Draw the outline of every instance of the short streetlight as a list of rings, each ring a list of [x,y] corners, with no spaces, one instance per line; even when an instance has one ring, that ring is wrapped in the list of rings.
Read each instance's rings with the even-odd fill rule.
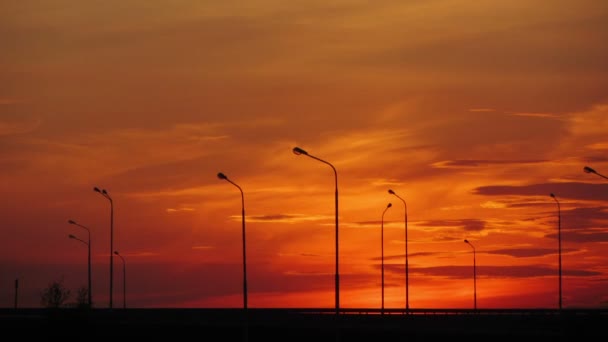
[[[118,256],[122,259],[123,265],[123,308],[126,309],[126,262],[124,258],[118,251],[114,251],[114,254]]]
[[[67,236],[71,239],[73,239],[87,245],[88,249],[89,249],[88,268],[90,271],[90,245],[88,242],[81,239],[75,236],[75,235],[70,234]],[[90,282],[90,278],[89,277],[88,284],[88,290],[87,288],[88,294],[89,308],[91,308],[91,290],[90,286],[91,286]]]
[[[585,173],[592,173],[597,175],[603,178],[608,179],[608,177],[599,173],[595,170],[592,168],[588,166],[585,166],[583,169]]]
[[[113,200],[105,189],[101,189],[97,187],[94,187],[94,191],[101,194],[104,197],[109,200],[110,204],[110,262],[110,284],[109,289],[110,293],[109,298],[109,308],[111,309],[113,306],[113,257],[114,253],[113,242]]]
[[[562,310],[562,267],[561,244],[561,214],[560,203],[557,198],[555,194],[551,193],[550,196],[554,199],[557,204],[558,214],[558,264],[559,272],[558,270],[559,286],[559,309]]]
[[[17,309],[18,307],[18,298],[19,282],[19,278],[16,278],[15,281],[15,285],[14,302],[14,308]]]
[[[92,278],[91,273],[92,275],[91,262],[91,238],[90,229],[87,227],[80,224],[73,220],[68,220],[68,224],[75,225],[86,230],[88,235],[88,241],[86,242],[88,249],[88,302],[89,308],[92,308]]]
[[[221,180],[225,180],[233,185],[238,188],[241,194],[242,206],[242,247],[243,269],[243,303],[245,326],[243,339],[246,341],[248,340],[248,312],[247,281],[246,258],[246,240],[245,217],[245,213],[244,194],[242,188],[231,180],[223,173],[219,172],[216,176]]]
[[[408,249],[408,221],[407,206],[406,201],[394,192],[394,191],[389,188],[388,193],[393,195],[400,199],[403,202],[405,210],[405,216],[404,220],[405,224],[405,278],[406,276],[405,292],[406,312],[409,312],[409,272]]]
[[[385,287],[384,280],[384,227],[383,229],[384,221],[384,216],[386,212],[392,205],[391,203],[388,203],[382,214],[381,225],[381,278],[381,289],[382,299],[381,304],[382,302],[381,309],[381,314],[384,314],[384,292],[385,294],[384,287]]]
[[[334,173],[335,183],[335,313],[338,317],[340,308],[339,281],[339,246],[338,211],[338,186],[337,171],[335,167],[330,163],[324,160],[314,156],[310,154],[306,151],[298,147],[294,147],[292,151],[297,155],[304,155],[321,162],[331,167]]]
[[[473,271],[474,279],[474,310],[477,310],[476,293],[476,253],[474,245],[466,239],[465,238],[464,242],[470,245],[473,250],[473,257],[474,255],[473,262]]]

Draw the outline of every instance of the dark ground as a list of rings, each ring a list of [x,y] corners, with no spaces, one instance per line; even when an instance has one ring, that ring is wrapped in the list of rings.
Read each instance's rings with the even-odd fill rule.
[[[388,338],[392,340],[414,341],[433,340],[443,338],[492,341],[499,340],[532,339],[569,341],[608,340],[608,309],[588,310],[466,310],[411,310],[408,315],[403,314],[403,310],[391,310],[380,316],[377,310],[353,309],[344,310],[336,326],[336,317],[332,310],[320,309],[249,309],[247,337],[251,341],[288,341],[295,340],[318,341],[355,341],[362,340],[375,341]],[[233,341],[243,341],[245,328],[243,310],[237,309],[65,309],[0,309],[0,328],[4,335],[19,338],[40,336],[65,339],[83,339],[135,337],[139,339],[148,338],[160,338]]]

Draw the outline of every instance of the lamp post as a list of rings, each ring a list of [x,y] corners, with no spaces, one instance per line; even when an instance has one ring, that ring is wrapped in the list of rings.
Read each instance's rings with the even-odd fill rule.
[[[588,166],[585,166],[583,169],[585,173],[593,173],[603,178],[608,179],[608,177],[599,173],[595,170],[592,168]]]
[[[113,306],[113,257],[114,253],[113,242],[113,200],[105,189],[99,189],[98,187],[94,187],[93,191],[100,193],[104,197],[109,200],[110,204],[110,210],[111,208],[110,215],[110,280],[109,293],[110,291],[109,300],[109,308],[111,309]]]
[[[405,289],[406,313],[409,313],[409,272],[408,249],[408,221],[407,206],[406,201],[394,192],[394,191],[389,188],[388,193],[393,195],[400,199],[403,202],[405,210],[405,219],[404,217],[405,225],[405,272],[406,282]]]
[[[122,259],[123,265],[123,309],[126,309],[126,262],[124,258],[118,251],[114,251],[114,254],[118,256]]]
[[[332,168],[335,177],[335,313],[338,317],[340,308],[339,301],[340,298],[339,293],[339,244],[338,213],[338,185],[337,172],[335,168],[331,163],[309,154],[308,152],[298,147],[294,147],[292,151],[297,155],[304,155],[328,165]]]
[[[550,196],[554,199],[557,204],[558,212],[558,264],[559,272],[558,270],[559,284],[559,308],[561,311],[562,307],[562,269],[561,246],[561,214],[560,203],[557,198],[555,194],[551,193]]]
[[[87,244],[88,248],[88,302],[89,308],[92,308],[92,279],[91,272],[92,274],[91,263],[91,237],[90,230],[89,228],[78,223],[73,220],[68,220],[68,224],[75,225],[82,228],[86,230],[88,235],[88,240],[86,244]]]
[[[473,264],[474,286],[474,310],[477,310],[476,293],[476,253],[474,245],[466,239],[463,241],[468,244],[472,247],[473,251],[473,256],[474,256],[473,260]]]
[[[383,244],[384,238],[384,227],[383,229],[384,221],[384,216],[386,212],[392,205],[391,203],[388,203],[382,214],[381,227],[381,280],[381,292],[382,296],[381,305],[381,314],[384,315],[384,292],[385,294],[384,287],[384,242]]]
[[[14,302],[14,308],[17,309],[18,307],[18,296],[19,282],[19,278],[16,278],[15,281],[15,285]]]
[[[87,246],[89,250],[89,257],[90,255],[90,243],[79,238],[74,235],[70,234],[67,236],[71,239],[77,240],[78,241],[86,245],[88,245]],[[90,281],[90,277],[89,279],[88,290],[88,294],[89,308],[91,308],[91,299],[90,292],[91,294]],[[90,257],[87,259],[89,260],[88,265],[89,265],[88,268],[90,271]]]
[[[247,288],[247,283],[246,260],[246,246],[245,213],[244,194],[242,188],[231,180],[223,173],[219,172],[216,176],[221,180],[225,180],[233,185],[238,188],[241,194],[242,206],[242,247],[243,269],[243,299],[244,319],[245,323],[244,336],[244,340],[247,341],[248,339],[248,311]]]

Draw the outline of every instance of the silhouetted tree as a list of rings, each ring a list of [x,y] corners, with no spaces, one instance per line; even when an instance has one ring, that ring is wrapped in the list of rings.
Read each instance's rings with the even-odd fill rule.
[[[63,279],[57,281],[55,280],[48,284],[47,288],[44,289],[41,296],[41,303],[43,307],[52,308],[58,308],[64,305],[65,302],[69,299],[71,292],[70,290],[65,288],[63,284]]]
[[[78,288],[76,296],[76,306],[79,308],[86,308],[89,306],[88,301],[88,291],[87,287],[83,286],[82,286]]]

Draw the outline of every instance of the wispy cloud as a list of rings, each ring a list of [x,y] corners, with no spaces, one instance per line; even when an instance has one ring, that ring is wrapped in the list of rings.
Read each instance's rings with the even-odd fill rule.
[[[557,119],[563,119],[563,117],[559,115],[548,113],[511,113],[511,115],[516,116],[538,118]]]
[[[484,220],[476,219],[459,219],[455,220],[434,220],[421,222],[416,225],[425,227],[440,228],[457,228],[462,229],[466,231],[482,231],[486,227],[486,223]]]
[[[295,214],[276,214],[272,215],[259,215],[247,216],[246,220],[250,222],[257,222],[280,223],[294,223],[307,222],[322,221],[330,219],[333,219],[333,216],[323,215],[317,215]],[[234,220],[241,220],[241,216],[234,216],[234,215],[230,217]]]
[[[18,120],[20,121],[8,121],[0,119],[0,136],[5,136],[22,134],[31,132],[37,129],[42,123],[41,119],[37,119],[28,121]]]
[[[496,110],[492,108],[472,108],[468,110],[471,112],[493,112]]]
[[[432,164],[433,167],[440,168],[462,168],[483,167],[494,166],[498,165],[502,166],[507,165],[511,165],[515,166],[520,165],[526,165],[537,164],[546,162],[546,160],[480,160],[476,160],[472,159],[470,160],[449,160],[436,162]]]
[[[562,183],[542,183],[518,186],[516,185],[501,185],[483,186],[475,188],[472,193],[476,194],[490,196],[503,196],[507,195],[530,196],[547,196],[551,193],[555,193],[558,197],[572,199],[587,200],[608,201],[608,184],[595,184],[571,182],[564,182]]]
[[[194,208],[186,207],[182,207],[180,208],[168,208],[165,210],[169,213],[182,212],[191,212],[197,210]]]

